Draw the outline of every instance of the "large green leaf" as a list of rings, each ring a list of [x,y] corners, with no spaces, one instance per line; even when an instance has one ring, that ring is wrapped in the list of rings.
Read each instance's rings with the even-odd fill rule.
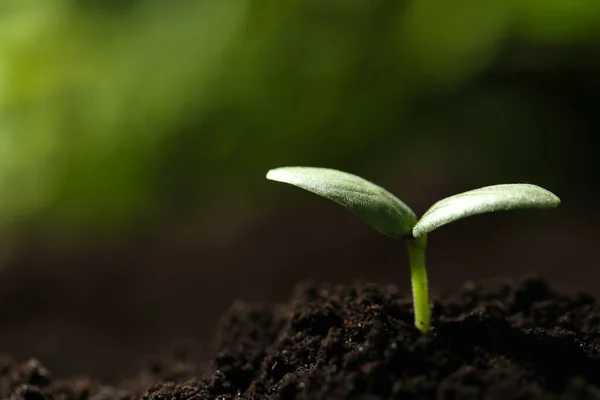
[[[267,179],[290,184],[327,198],[345,207],[360,217],[380,232],[394,238],[403,238],[411,235],[412,229],[416,221],[416,216],[412,210],[396,197],[384,189],[360,177],[344,172],[332,169],[309,167],[283,167],[271,170],[267,174]]]
[[[462,193],[440,200],[431,207],[414,226],[412,232],[414,237],[418,237],[428,233],[445,224],[470,216],[490,212],[529,208],[552,208],[560,204],[560,199],[549,191],[538,186],[529,184],[502,184],[480,188]]]

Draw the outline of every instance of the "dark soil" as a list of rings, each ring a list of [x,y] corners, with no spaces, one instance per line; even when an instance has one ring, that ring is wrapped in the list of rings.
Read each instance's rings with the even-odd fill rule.
[[[333,285],[304,284],[297,287],[289,302],[275,305],[257,305],[236,301],[221,319],[208,369],[204,370],[200,361],[180,354],[159,362],[154,362],[138,376],[115,387],[105,386],[88,379],[54,381],[39,362],[31,360],[20,364],[5,360],[0,361],[0,394],[2,399],[84,399],[91,400],[144,398],[150,400],[253,399],[600,399],[600,312],[591,296],[580,294],[569,296],[559,294],[549,289],[542,279],[528,278],[517,282],[509,280],[488,280],[479,284],[467,283],[460,291],[433,300],[434,330],[426,335],[420,334],[412,325],[411,301],[395,287],[371,284]]]

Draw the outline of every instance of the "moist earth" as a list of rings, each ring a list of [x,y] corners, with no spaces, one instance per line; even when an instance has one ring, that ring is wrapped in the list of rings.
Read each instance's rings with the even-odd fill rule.
[[[600,312],[591,296],[581,293],[567,295],[555,292],[541,278],[529,277],[520,280],[494,279],[476,283],[467,282],[459,291],[432,299],[433,330],[424,336],[413,325],[412,300],[392,285],[358,283],[351,285],[304,283],[297,286],[289,301],[283,304],[250,304],[237,300],[221,318],[208,361],[176,354],[154,361],[137,376],[114,386],[105,385],[88,378],[56,380],[38,360],[19,362],[0,357],[0,399],[123,400],[138,399],[161,400],[362,399],[600,399]]]

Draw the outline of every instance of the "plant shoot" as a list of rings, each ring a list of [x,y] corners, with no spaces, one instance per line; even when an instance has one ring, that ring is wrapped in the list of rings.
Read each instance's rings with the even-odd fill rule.
[[[284,167],[270,170],[267,174],[267,179],[290,184],[314,193],[340,204],[361,218],[382,234],[398,239],[404,239],[408,248],[415,320],[415,325],[423,334],[431,328],[428,281],[425,264],[425,253],[427,241],[427,234],[444,225],[469,216],[491,212],[531,208],[552,208],[560,205],[560,199],[548,190],[532,184],[503,184],[484,187],[448,197],[437,202],[419,219],[407,205],[395,196],[381,187],[358,176],[333,169],[310,167]]]

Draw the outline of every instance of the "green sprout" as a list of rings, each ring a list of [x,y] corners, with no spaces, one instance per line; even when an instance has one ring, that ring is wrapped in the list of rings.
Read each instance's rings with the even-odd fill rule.
[[[284,167],[270,170],[267,174],[267,179],[290,184],[314,193],[338,203],[357,215],[382,234],[398,239],[405,239],[407,245],[409,257],[414,309],[415,325],[423,334],[431,328],[428,281],[425,264],[425,252],[428,233],[443,225],[469,216],[491,212],[529,208],[552,208],[560,205],[560,199],[548,190],[531,184],[503,184],[484,187],[448,197],[437,202],[419,219],[407,205],[388,191],[358,176],[332,169],[311,167]]]

